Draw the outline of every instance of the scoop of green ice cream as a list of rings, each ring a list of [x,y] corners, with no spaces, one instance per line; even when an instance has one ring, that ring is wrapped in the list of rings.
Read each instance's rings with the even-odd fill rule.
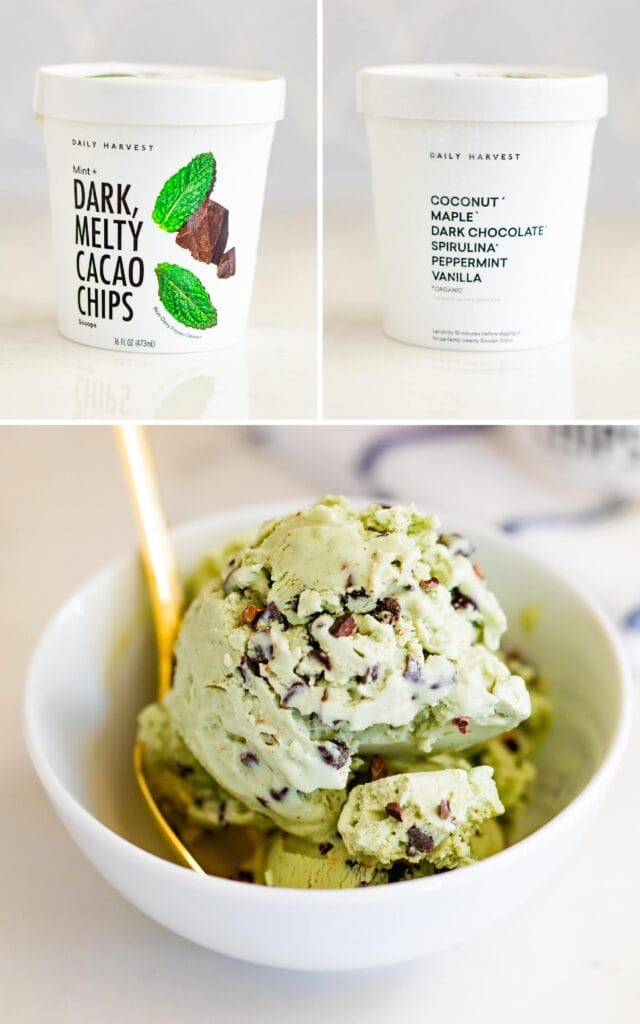
[[[339,838],[333,837],[332,841],[314,844],[293,836],[288,836],[279,832],[272,839],[266,855],[264,878],[267,885],[277,887],[316,889],[341,889],[383,884],[389,881],[388,872],[375,865],[361,862],[353,858]]]
[[[413,506],[352,508],[342,499],[327,499],[305,510],[267,523],[252,544],[234,556],[223,586],[215,582],[205,587],[186,613],[177,644],[174,687],[165,702],[177,729],[198,762],[230,793],[255,813],[264,814],[283,829],[314,840],[332,834],[345,799],[353,754],[417,752],[463,749],[518,725],[530,712],[526,685],[495,655],[505,624],[504,613],[470,559],[471,548],[461,537],[441,535],[437,518],[419,515]]]
[[[228,825],[249,826],[267,829],[272,827],[271,821],[266,817],[253,811],[230,794],[224,791],[196,760],[177,732],[166,710],[162,705],[155,703],[146,707],[138,716],[138,738],[143,744],[143,761],[146,775],[156,798],[166,798],[190,823],[214,830]]]
[[[482,823],[504,811],[492,775],[492,768],[482,766],[467,771],[460,769],[420,772],[391,776],[356,787],[351,791],[339,818],[338,829],[351,856],[390,867],[397,861],[406,860],[410,863],[428,862],[439,868],[454,868],[474,860],[469,842]]]

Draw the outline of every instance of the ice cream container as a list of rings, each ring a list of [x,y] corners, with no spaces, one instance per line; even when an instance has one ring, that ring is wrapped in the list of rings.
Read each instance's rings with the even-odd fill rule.
[[[105,349],[158,353],[204,351],[227,347],[243,339],[248,319],[268,161],[276,122],[284,116],[285,79],[260,71],[173,66],[118,64],[73,64],[40,68],[36,78],[34,108],[43,123],[48,167],[60,333],[74,341]]]
[[[365,116],[370,149],[374,205],[380,261],[384,331],[395,339],[423,346],[474,351],[516,349],[550,345],[567,337],[572,317],[593,141],[598,119],[606,114],[607,76],[584,69],[466,65],[415,65],[368,68],[359,73],[358,108]]]

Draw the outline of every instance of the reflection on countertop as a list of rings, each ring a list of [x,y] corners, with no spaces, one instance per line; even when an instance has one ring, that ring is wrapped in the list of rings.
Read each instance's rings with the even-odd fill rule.
[[[587,220],[572,335],[567,342],[546,348],[509,352],[454,352],[423,348],[392,341],[383,334],[377,290],[378,274],[372,212],[361,203],[347,208],[336,205],[328,208],[325,226],[325,340],[324,375],[325,415],[329,418],[398,420],[455,420],[470,421],[570,419],[637,419],[640,413],[636,384],[640,373],[640,293],[636,284],[640,262],[640,208],[591,208]]]
[[[283,206],[265,211],[248,333],[243,345],[210,353],[188,353],[177,355],[128,354],[91,348],[68,341],[59,335],[55,323],[55,296],[46,202],[2,199],[0,204],[3,232],[0,241],[0,419],[67,420],[111,420],[115,419],[182,420],[315,419],[316,407],[315,212],[312,208]]]

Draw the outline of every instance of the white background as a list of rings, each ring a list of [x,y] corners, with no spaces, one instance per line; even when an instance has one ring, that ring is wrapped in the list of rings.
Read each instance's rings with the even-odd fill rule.
[[[326,190],[330,198],[356,198],[369,190],[369,174],[363,120],[355,111],[355,80],[358,69],[367,65],[411,62],[532,63],[589,66],[608,73],[610,88],[610,113],[597,132],[591,194],[598,199],[640,198],[640,0],[325,0],[325,76]]]
[[[0,0],[2,15],[0,37],[0,191],[46,192],[42,134],[31,113],[34,74],[41,64],[103,60],[252,67],[282,73],[286,78],[288,87],[286,120],[278,126],[268,183],[267,199],[315,201],[316,85],[316,0],[109,0]]]

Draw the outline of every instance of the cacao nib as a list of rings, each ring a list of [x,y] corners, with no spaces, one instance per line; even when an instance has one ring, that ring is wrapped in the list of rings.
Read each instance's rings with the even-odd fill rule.
[[[341,740],[330,740],[318,746],[319,753],[326,764],[336,769],[340,769],[346,765],[349,759],[350,753],[348,746]]]
[[[268,808],[268,801],[264,798],[258,795],[257,800],[260,804],[266,808],[267,806]]]
[[[255,766],[259,764],[259,758],[254,752],[250,751],[244,751],[240,756],[240,760],[242,764],[248,767]]]
[[[285,786],[279,790],[274,789],[270,789],[270,795],[275,801],[279,802],[285,797],[289,790],[289,788]]]
[[[520,750],[520,745],[517,737],[511,734],[505,734],[502,738],[503,743],[511,752],[516,753]]]
[[[308,688],[307,684],[299,680],[292,683],[283,696],[280,703],[282,707],[288,707],[298,694],[299,695],[303,691]]]
[[[372,614],[378,621],[388,624],[394,624],[399,620],[401,613],[401,607],[399,601],[395,598],[390,597],[379,600]]]
[[[264,610],[260,614],[257,620],[257,626],[268,626],[276,623],[280,625],[285,629],[288,627],[288,621],[284,615],[273,602],[269,602]]]
[[[264,634],[256,634],[251,639],[249,645],[250,656],[260,664],[267,664],[273,658],[274,652],[274,646],[268,636],[265,639]]]
[[[353,577],[351,573],[349,573],[345,585],[345,590],[347,591],[351,588],[353,587]]]
[[[388,881],[391,883],[402,881],[406,879],[409,867],[406,863],[399,861],[393,864],[389,870],[388,875]]]
[[[330,842],[324,842],[319,844],[318,848],[321,855],[323,856],[330,852],[333,848],[334,844]]]
[[[235,275],[236,269],[236,252],[235,247],[233,247],[222,254],[218,262],[217,277],[221,279],[227,279]]]
[[[433,837],[418,827],[414,825],[407,830],[408,844],[407,851],[411,856],[414,852],[423,853],[430,852],[434,847],[435,843]]]
[[[332,663],[328,654],[320,648],[314,648],[308,655],[316,660],[328,670],[332,669]]]
[[[248,625],[252,625],[257,617],[258,617],[263,610],[250,603],[242,610],[241,617],[242,622]]]
[[[398,802],[393,801],[385,804],[385,809],[386,813],[397,821],[402,822],[404,818],[404,811],[402,807]]]
[[[439,817],[443,820],[447,820],[451,815],[451,809],[449,800],[443,798],[440,802],[438,809]]]
[[[470,721],[468,717],[463,716],[459,716],[452,719],[452,723],[459,731],[462,735],[466,735],[469,730]]]
[[[258,677],[260,676],[260,669],[258,661],[247,656],[242,656],[240,664],[240,671],[246,683],[251,683],[251,675]]]
[[[235,876],[235,880],[241,882],[250,884],[254,882],[254,873],[248,870],[240,869]]]
[[[419,683],[423,681],[422,669],[414,657],[411,654],[407,655],[403,676],[408,682],[415,683]]]
[[[335,637],[350,637],[357,629],[357,623],[354,617],[350,612],[334,620],[329,630],[330,634]]]
[[[177,233],[176,242],[179,246],[189,251],[194,259],[209,264],[217,264],[226,249],[228,237],[228,210],[213,200],[205,199]]]
[[[454,609],[458,610],[471,608],[478,611],[478,607],[474,600],[466,595],[460,592],[458,588],[453,588],[451,591],[451,602]]]
[[[329,692],[327,688],[325,688],[320,698],[321,702],[325,702],[328,700],[329,696]]]
[[[475,563],[473,562],[472,567],[475,574],[480,580],[485,580],[486,576],[482,569]]]
[[[437,577],[433,576],[428,579],[421,580],[419,585],[423,591],[428,592],[435,589],[439,586],[440,582]]]
[[[375,682],[379,676],[380,666],[376,664],[372,666],[367,667],[366,671],[360,680],[362,684],[366,684],[370,682]]]
[[[388,776],[388,767],[386,761],[382,756],[375,754],[371,759],[369,767],[369,775],[371,781],[376,781]]]

